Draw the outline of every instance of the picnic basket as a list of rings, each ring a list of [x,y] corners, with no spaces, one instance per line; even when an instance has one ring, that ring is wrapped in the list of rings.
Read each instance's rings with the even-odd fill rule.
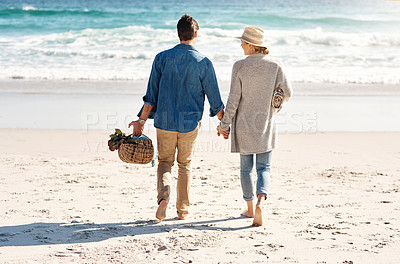
[[[149,163],[153,161],[154,155],[154,149],[152,141],[149,137],[145,135],[137,136],[128,135],[128,136],[119,129],[115,129],[115,133],[110,135],[110,139],[108,142],[108,146],[111,151],[118,150],[118,155],[121,160],[128,163],[145,164]]]
[[[153,160],[154,154],[154,148],[152,142],[150,138],[144,135],[137,137],[133,137],[130,134],[127,138],[122,139],[121,144],[118,149],[118,153],[119,157],[123,162],[141,164],[145,164],[149,163]]]

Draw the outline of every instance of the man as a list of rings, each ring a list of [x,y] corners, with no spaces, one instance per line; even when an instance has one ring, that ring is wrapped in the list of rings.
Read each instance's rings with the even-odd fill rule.
[[[224,113],[224,106],[221,99],[213,66],[210,60],[198,52],[195,48],[199,26],[193,18],[185,14],[178,22],[177,29],[180,43],[173,48],[157,54],[154,60],[149,80],[146,94],[143,98],[144,104],[138,115],[139,119],[130,123],[128,127],[133,126],[133,135],[138,136],[142,134],[145,122],[149,118],[154,118],[154,125],[157,129],[158,167],[157,174],[158,208],[156,214],[157,219],[162,220],[166,218],[166,212],[170,194],[171,167],[173,166],[177,150],[178,174],[176,207],[179,219],[183,220],[189,217],[189,193],[191,178],[191,169],[190,165],[199,128],[199,124],[203,114],[205,94],[210,104],[210,117],[217,115],[220,120]]]

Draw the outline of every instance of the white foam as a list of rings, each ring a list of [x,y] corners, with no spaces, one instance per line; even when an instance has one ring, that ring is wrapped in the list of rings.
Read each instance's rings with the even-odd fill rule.
[[[26,5],[28,6],[24,6],[22,9],[22,10],[27,11],[38,10],[38,9],[32,6]]]
[[[178,41],[175,29],[155,29],[149,26],[130,26],[113,29],[86,29],[54,34],[17,37],[0,37],[0,59],[1,65],[0,78],[5,79],[15,77],[42,79],[82,79],[105,80],[111,79],[132,80],[144,79],[148,77],[154,56],[160,51],[173,47]],[[287,67],[292,81],[313,82],[400,83],[398,68],[400,64],[400,33],[389,34],[373,32],[350,33],[336,32],[327,32],[320,28],[294,31],[284,30],[274,30],[266,31],[266,38],[270,46],[270,55],[280,58]],[[202,27],[199,32],[197,49],[211,59],[216,69],[218,79],[229,80],[233,63],[244,57],[239,40],[233,38],[241,34],[242,30],[229,30]]]

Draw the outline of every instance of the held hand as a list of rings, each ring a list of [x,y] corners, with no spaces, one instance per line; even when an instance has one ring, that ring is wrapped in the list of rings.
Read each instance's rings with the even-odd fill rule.
[[[128,126],[128,128],[132,126],[133,126],[133,131],[132,135],[135,136],[141,136],[143,132],[144,128],[144,125],[140,124],[139,120],[135,121],[132,121]]]
[[[224,139],[228,139],[230,134],[230,128],[227,128],[229,129],[225,131],[223,130],[222,130],[224,138]]]
[[[230,128],[227,130],[222,130],[220,126],[218,126],[217,129],[217,135],[220,136],[222,134],[224,138],[224,139],[228,139],[229,137],[230,132]]]

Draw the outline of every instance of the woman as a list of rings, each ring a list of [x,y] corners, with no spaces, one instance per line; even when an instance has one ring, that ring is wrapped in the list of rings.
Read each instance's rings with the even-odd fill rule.
[[[264,31],[256,27],[246,27],[241,37],[241,46],[247,58],[235,62],[233,66],[230,93],[224,115],[217,129],[218,133],[228,138],[230,130],[229,126],[232,125],[231,152],[240,154],[240,174],[244,200],[247,202],[247,209],[241,215],[253,218],[253,226],[259,226],[263,225],[262,212],[262,201],[267,198],[267,194],[270,181],[270,170],[271,152],[276,146],[276,128],[275,119],[276,111],[271,102],[275,89],[281,88],[283,92],[283,102],[288,101],[292,94],[292,89],[279,63],[267,57],[268,51],[264,38]],[[254,188],[251,172],[254,166],[254,160],[256,161],[257,181],[256,189],[257,203],[254,211],[253,202],[255,197]]]

